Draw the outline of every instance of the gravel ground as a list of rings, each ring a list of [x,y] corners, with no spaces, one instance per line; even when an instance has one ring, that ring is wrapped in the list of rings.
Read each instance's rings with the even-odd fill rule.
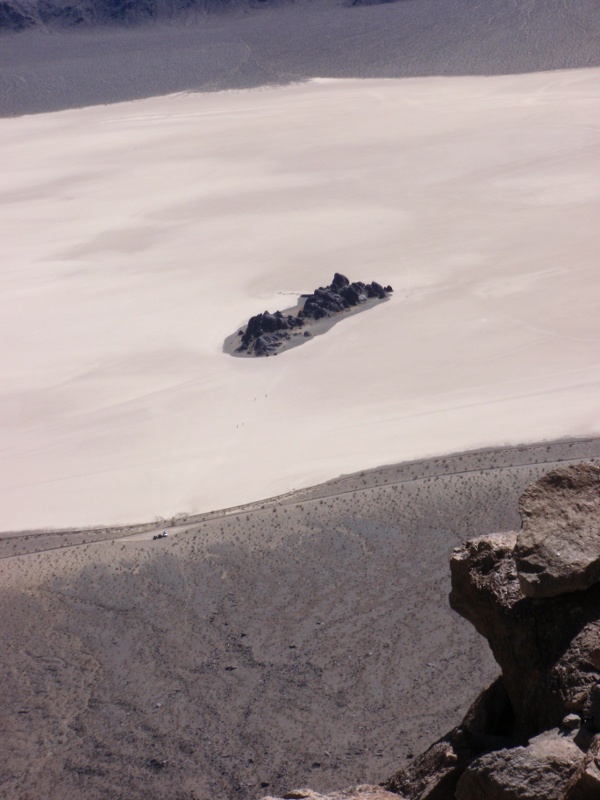
[[[518,527],[517,500],[524,486],[557,464],[600,457],[600,440],[590,439],[468,453],[371,470],[282,497],[193,519],[173,521],[169,538],[154,541],[155,525],[133,529],[3,534],[0,543],[0,729],[0,797],[22,800],[78,798],[181,799],[252,798],[306,784],[318,790],[383,779],[457,722],[475,696],[498,672],[484,641],[448,608],[448,557],[453,547],[468,535]]]

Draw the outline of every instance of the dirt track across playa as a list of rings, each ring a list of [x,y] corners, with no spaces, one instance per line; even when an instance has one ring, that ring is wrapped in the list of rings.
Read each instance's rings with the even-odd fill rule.
[[[518,527],[517,499],[524,486],[557,464],[600,457],[600,439],[590,438],[512,448],[484,450],[392,466],[351,475],[281,497],[184,520],[164,521],[172,535],[167,540],[153,541],[156,525],[122,529],[2,534],[0,541],[1,746],[0,797],[24,800],[64,798],[251,798],[305,784],[324,790],[350,783],[381,780],[455,723],[475,695],[497,674],[483,640],[448,609],[448,555],[466,535]]]

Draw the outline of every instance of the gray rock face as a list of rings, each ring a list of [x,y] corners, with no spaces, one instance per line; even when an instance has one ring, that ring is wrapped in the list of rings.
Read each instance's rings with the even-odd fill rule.
[[[522,592],[529,597],[552,597],[568,592],[583,591],[600,580],[600,466],[589,464],[554,471],[527,489],[521,499],[522,529],[518,536],[515,552],[515,560]]]
[[[493,653],[501,668],[515,716],[515,737],[524,741],[550,728],[559,727],[566,716],[573,711],[591,716],[592,689],[600,679],[600,672],[593,666],[592,657],[600,639],[600,583],[582,593],[570,593],[542,600],[527,598],[522,593],[514,556],[517,535],[513,533],[487,536],[469,540],[451,559],[452,587],[450,602],[453,609],[469,620],[488,641]]]
[[[565,800],[597,800],[600,796],[600,742],[597,738],[590,748],[583,762],[572,779],[565,793]]]
[[[528,746],[503,749],[492,752],[475,759],[467,768],[458,782],[455,796],[457,800],[522,800],[563,800],[572,778],[577,772],[583,761],[583,753],[572,740],[562,735],[555,729],[532,739]]]

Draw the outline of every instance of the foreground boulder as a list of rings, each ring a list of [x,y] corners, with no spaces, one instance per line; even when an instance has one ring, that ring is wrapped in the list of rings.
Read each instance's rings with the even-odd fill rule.
[[[493,653],[501,668],[515,718],[514,735],[521,742],[545,730],[559,726],[570,712],[584,713],[591,702],[593,688],[600,678],[593,666],[592,658],[600,640],[600,585],[593,586],[585,593],[571,593],[542,601],[523,597],[514,556],[517,534],[503,534],[470,540],[451,560],[452,583],[451,606],[474,625],[479,632],[487,638]]]
[[[558,470],[546,476],[526,490],[521,499],[522,529],[518,536],[515,554],[521,588],[524,594],[531,597],[550,597],[570,592],[586,590],[600,580],[600,466],[588,464],[575,469]]]
[[[560,800],[564,798],[573,778],[581,767],[583,760],[581,751],[573,741],[555,729],[532,739],[526,747],[507,748],[485,754],[476,759],[468,766],[458,782],[455,796],[457,800],[507,800],[512,797],[522,800],[536,800],[541,797],[547,800]]]

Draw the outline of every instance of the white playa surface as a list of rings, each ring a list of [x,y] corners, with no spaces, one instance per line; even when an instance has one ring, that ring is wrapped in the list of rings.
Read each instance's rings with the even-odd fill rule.
[[[345,473],[412,458],[482,446],[600,433],[600,69],[518,76],[315,82],[280,89],[174,96],[0,121],[3,166],[0,176],[0,530],[123,523],[225,507],[284,492]],[[253,313],[290,306],[296,294],[330,282],[335,270],[355,280],[390,282],[396,291],[391,301],[338,324],[325,335],[272,359],[238,359],[222,354],[222,341]]]

